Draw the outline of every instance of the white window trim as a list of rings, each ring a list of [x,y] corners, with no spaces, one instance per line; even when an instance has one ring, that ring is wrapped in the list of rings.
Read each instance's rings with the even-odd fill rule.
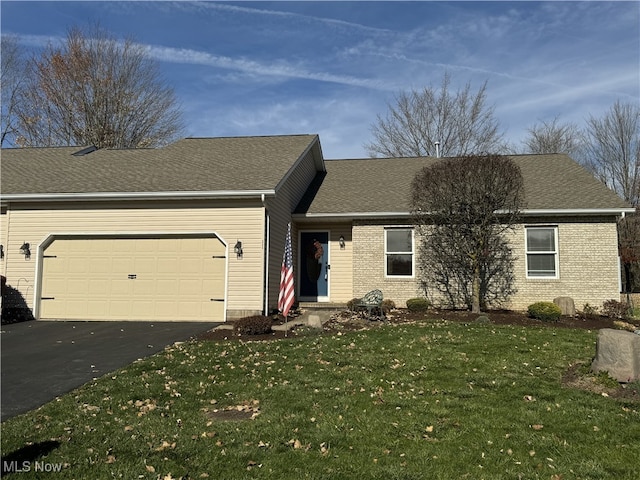
[[[543,280],[558,279],[560,278],[559,265],[559,252],[558,229],[558,225],[532,225],[528,226],[525,226],[524,231],[525,261],[525,273],[527,279],[536,280]],[[554,251],[542,252],[529,252],[528,247],[528,239],[527,232],[531,229],[552,229],[554,232]],[[528,256],[537,254],[554,254],[554,261],[555,274],[553,275],[542,276],[538,275],[529,275]]]
[[[415,228],[411,226],[389,226],[384,228],[384,273],[385,279],[411,279],[415,278]],[[411,252],[391,252],[387,250],[387,232],[395,230],[411,230]],[[401,255],[405,255],[410,254],[412,261],[412,275],[389,275],[387,271],[387,256],[392,254]]]

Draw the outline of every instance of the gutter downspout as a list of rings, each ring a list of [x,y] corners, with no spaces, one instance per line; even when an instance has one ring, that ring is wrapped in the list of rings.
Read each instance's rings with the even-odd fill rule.
[[[262,204],[265,210],[265,234],[264,271],[264,315],[267,316],[269,312],[268,310],[269,294],[269,267],[270,237],[270,217],[269,212],[267,208],[265,194],[262,194],[261,197]]]
[[[623,294],[622,273],[623,268],[622,263],[622,258],[620,254],[620,251],[618,249],[618,279],[619,287],[618,291]],[[621,212],[620,219],[617,223],[617,227],[619,223],[625,219],[625,212]]]

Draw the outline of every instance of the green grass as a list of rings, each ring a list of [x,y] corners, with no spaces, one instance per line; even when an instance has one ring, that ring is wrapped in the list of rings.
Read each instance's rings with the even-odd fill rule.
[[[37,459],[41,464],[62,465],[62,471],[46,478],[146,479],[184,478],[239,479],[462,479],[637,479],[640,454],[640,407],[596,394],[562,387],[561,376],[573,362],[589,362],[595,352],[596,333],[577,330],[457,324],[434,321],[325,336],[312,335],[273,342],[217,343],[184,343],[104,377],[37,410],[2,423],[2,455],[7,456],[28,445],[54,440],[54,447]],[[252,420],[221,422],[208,417],[212,410],[238,406],[260,411]],[[45,478],[32,462],[30,472],[14,473],[6,478]]]

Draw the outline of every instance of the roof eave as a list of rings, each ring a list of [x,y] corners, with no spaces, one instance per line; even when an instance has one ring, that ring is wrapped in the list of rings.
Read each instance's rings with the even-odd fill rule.
[[[292,216],[293,219],[301,222],[324,221],[341,221],[357,219],[381,219],[410,218],[411,216],[410,212],[347,212],[343,213],[294,213]]]
[[[636,212],[634,208],[621,207],[619,208],[598,208],[576,209],[526,209],[522,210],[522,215],[527,216],[581,216],[604,215],[621,215],[627,213],[631,213]]]
[[[297,213],[292,215],[292,218],[299,221],[316,221],[339,220],[362,219],[410,218],[413,215],[409,212],[347,212],[345,213]],[[636,212],[634,208],[593,208],[589,209],[525,209],[520,213],[524,216],[570,216],[619,215]]]
[[[75,201],[120,201],[143,200],[209,200],[232,199],[259,199],[266,196],[275,196],[275,191],[270,189],[268,190],[248,190],[226,191],[185,191],[163,192],[100,192],[78,193],[32,194],[10,194],[2,195],[2,203],[17,202],[56,201],[70,202]]]

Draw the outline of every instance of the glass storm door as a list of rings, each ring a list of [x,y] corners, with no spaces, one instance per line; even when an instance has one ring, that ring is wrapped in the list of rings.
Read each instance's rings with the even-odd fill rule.
[[[320,302],[329,300],[328,291],[329,273],[330,269],[328,251],[328,232],[301,232],[300,236],[299,251],[299,261],[300,299],[304,301],[313,301]]]

